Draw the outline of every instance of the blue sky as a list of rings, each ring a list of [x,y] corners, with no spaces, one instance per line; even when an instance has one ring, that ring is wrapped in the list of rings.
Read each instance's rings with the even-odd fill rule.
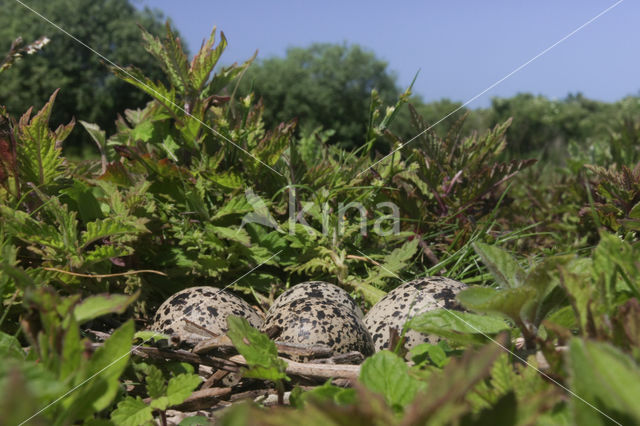
[[[134,0],[137,7],[149,6],[163,11],[180,31],[193,53],[214,26],[225,32],[230,46],[221,59],[225,63],[246,60],[258,49],[258,59],[285,55],[288,46],[307,46],[314,42],[358,43],[389,63],[389,69],[396,73],[400,85],[407,86],[417,70],[421,70],[413,91],[428,101],[443,98],[466,102],[616,2],[611,0],[540,0],[533,2],[511,0],[489,1],[458,0],[385,2],[377,1],[296,1]],[[492,96],[508,97],[520,92],[542,94],[550,98],[563,98],[569,93],[581,92],[589,98],[611,101],[640,93],[640,24],[640,1],[626,0],[535,61],[470,104],[471,108],[488,106]]]

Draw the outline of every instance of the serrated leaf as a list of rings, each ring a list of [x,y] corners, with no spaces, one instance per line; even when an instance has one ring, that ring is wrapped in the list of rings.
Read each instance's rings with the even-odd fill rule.
[[[181,374],[170,379],[167,388],[167,395],[169,406],[177,405],[185,401],[200,384],[202,380],[198,375],[192,374]]]
[[[125,234],[137,234],[147,229],[141,224],[124,224],[112,218],[106,218],[104,219],[99,219],[95,221],[87,223],[86,230],[82,232],[81,240],[83,248],[100,239]]]
[[[54,132],[49,129],[49,120],[58,89],[51,96],[49,100],[37,114],[31,119],[31,108],[21,117],[16,132],[18,141],[16,151],[21,179],[39,186],[43,186],[51,183],[63,174],[64,168],[64,160],[62,156],[61,143],[68,135],[74,125],[73,119],[67,126],[60,127]]]
[[[485,312],[500,313],[508,317],[517,322],[521,321],[521,314],[531,303],[535,302],[535,298],[537,294],[536,290],[530,287],[509,288],[498,290],[486,287],[471,287],[460,292],[457,296],[457,300],[468,309],[480,312]]]
[[[119,78],[131,84],[148,94],[162,105],[166,109],[176,114],[182,112],[176,105],[176,98],[174,88],[168,89],[160,82],[156,82],[146,77],[142,71],[134,67],[128,67],[124,70],[116,67],[111,67],[111,71]]]
[[[312,401],[316,403],[333,402],[339,405],[353,404],[357,402],[357,396],[355,390],[350,388],[345,389],[345,388],[333,385],[330,380],[321,385],[304,392],[297,386],[291,393],[290,399],[291,405],[297,408],[302,408],[307,401]]]
[[[146,374],[146,384],[147,394],[152,398],[158,398],[165,394],[166,390],[166,384],[163,375],[162,371],[154,365],[149,365]]]
[[[275,381],[284,379],[289,380],[285,372],[287,366],[286,362],[278,358],[277,348],[274,343],[264,334],[253,328],[245,318],[229,315],[227,318],[228,330],[227,334],[240,354],[246,359],[249,370],[245,372],[244,376],[249,377]]]
[[[487,341],[487,336],[493,336],[504,330],[508,330],[510,327],[503,319],[494,316],[480,315],[467,312],[453,311],[441,309],[425,312],[414,317],[408,323],[409,328],[424,334],[436,334],[454,341],[462,343],[483,343]]]
[[[131,303],[139,296],[139,292],[132,295],[112,294],[107,294],[90,296],[83,300],[80,304],[76,306],[73,312],[76,321],[80,324],[103,315],[114,313],[122,314]]]
[[[235,196],[230,199],[223,205],[219,208],[211,218],[212,221],[229,215],[240,214],[245,214],[251,212],[253,212],[256,208],[247,198],[244,194]],[[262,204],[266,210],[267,208],[263,200],[261,200],[256,196]]]
[[[367,283],[382,283],[384,278],[397,278],[400,272],[406,269],[408,262],[412,259],[416,252],[419,242],[419,241],[416,237],[412,240],[407,242],[400,247],[397,248],[387,255],[380,261],[380,265],[371,270],[366,280]]]
[[[227,41],[223,33],[221,31],[221,40],[216,48],[214,50],[216,28],[214,27],[207,42],[203,45],[198,53],[192,59],[190,68],[191,72],[190,74],[192,87],[198,92],[202,91],[203,87],[207,82],[211,73],[227,45]]]
[[[576,424],[585,425],[611,425],[610,417],[614,419],[620,424],[640,424],[640,408],[637,403],[640,397],[640,369],[634,361],[618,349],[606,343],[591,342],[575,338],[569,343],[569,364],[571,389],[574,393],[571,399],[571,404]]]
[[[149,405],[145,404],[139,396],[135,398],[128,396],[116,406],[118,407],[111,414],[111,420],[115,422],[116,425],[123,426],[132,426],[147,425],[153,421],[152,409]]]
[[[427,355],[434,365],[440,368],[447,364],[449,359],[444,351],[441,346],[428,343],[422,343],[410,349],[409,354],[411,355],[411,359],[417,362],[416,359],[422,356]]]
[[[86,252],[83,256],[85,266],[95,263],[101,262],[109,259],[127,256],[133,254],[133,249],[125,246],[104,245],[97,247],[93,250]]]
[[[143,28],[142,33],[143,38],[146,42],[145,49],[157,58],[165,71],[172,85],[177,88],[181,93],[186,93],[191,91],[189,76],[189,65],[179,39],[171,30],[169,22],[166,23],[166,37],[163,43],[144,29]]]
[[[501,288],[515,288],[523,285],[526,275],[524,271],[510,254],[497,246],[493,246],[475,241],[473,248],[480,257],[482,261],[489,270]]]
[[[144,142],[148,142],[152,139],[154,128],[154,123],[151,121],[143,121],[143,122],[135,126],[132,130],[130,134],[133,140],[136,141],[140,140]]]
[[[210,225],[206,225],[206,229],[213,232],[219,238],[237,242],[246,246],[250,245],[251,240],[245,229],[238,228],[232,227],[222,227]]]
[[[408,367],[402,358],[389,351],[383,350],[366,359],[362,365],[359,379],[369,390],[383,395],[387,404],[395,410],[399,412],[407,405],[412,402],[419,388],[419,384],[417,380],[409,375]]]
[[[59,231],[56,227],[46,223],[34,220],[30,215],[22,211],[12,209],[8,206],[0,205],[0,215],[5,219],[6,229],[18,238],[28,243],[35,243],[50,247],[57,249],[62,249],[66,247]]]

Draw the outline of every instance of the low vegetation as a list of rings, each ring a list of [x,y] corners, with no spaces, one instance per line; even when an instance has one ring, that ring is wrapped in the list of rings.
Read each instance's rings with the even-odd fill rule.
[[[360,145],[349,150],[326,142],[335,134],[330,127],[299,133],[296,120],[266,126],[263,103],[252,94],[236,90],[250,63],[215,68],[228,42],[214,31],[191,62],[168,24],[163,41],[143,30],[144,47],[166,75],[161,81],[136,68],[112,68],[114,75],[153,98],[144,108],[124,110],[111,134],[88,121],[50,122],[59,94],[56,90],[45,105],[19,112],[0,107],[0,355],[0,409],[7,424],[130,424],[167,423],[166,411],[183,403],[202,383],[192,363],[145,358],[143,349],[157,344],[152,333],[143,331],[159,304],[175,291],[194,285],[226,286],[262,309],[285,288],[308,279],[323,279],[347,289],[366,309],[403,281],[430,275],[444,275],[473,285],[458,296],[468,312],[457,315],[439,309],[413,318],[406,327],[446,338],[436,345],[426,343],[411,350],[406,364],[402,345],[366,359],[352,388],[327,383],[310,389],[293,383],[272,341],[237,318],[229,318],[229,337],[246,362],[245,377],[266,381],[279,393],[290,391],[289,406],[242,402],[216,413],[225,424],[497,424],[640,424],[640,271],[638,237],[640,226],[640,122],[637,116],[604,123],[606,139],[577,139],[564,147],[571,154],[563,164],[523,157],[521,147],[509,151],[510,137],[518,138],[531,122],[504,117],[477,132],[461,117],[443,134],[431,129],[406,90],[391,106],[373,90]],[[65,159],[62,148],[72,129],[81,127],[95,145],[97,160]],[[398,151],[404,139],[392,125],[403,113],[410,117],[417,139]],[[14,58],[36,47],[15,44],[0,68],[0,81]],[[204,424],[204,417],[191,417],[180,424]],[[99,345],[90,330],[108,335]],[[386,145],[393,154],[385,157],[378,148]],[[542,148],[552,136],[540,134]],[[349,205],[363,206],[365,214]]]

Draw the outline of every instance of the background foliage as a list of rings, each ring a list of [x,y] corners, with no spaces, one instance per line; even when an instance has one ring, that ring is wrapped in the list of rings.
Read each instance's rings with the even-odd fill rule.
[[[112,132],[117,114],[125,110],[142,106],[150,99],[139,91],[128,90],[126,84],[111,74],[99,57],[16,2],[9,0],[1,0],[0,37],[2,52],[7,51],[12,41],[19,37],[27,42],[46,35],[51,41],[47,48],[25,61],[19,61],[3,75],[3,83],[0,87],[0,99],[11,111],[25,111],[32,105],[42,105],[57,88],[64,94],[59,97],[53,116],[54,122],[68,122],[73,118],[96,123]],[[138,11],[126,0],[59,0],[55,1],[38,0],[27,3],[28,5],[110,60],[124,66],[134,63],[154,79],[162,78],[162,74],[142,48],[137,24],[143,25],[148,31],[157,34],[162,32],[162,14],[148,10]],[[78,129],[70,135],[69,144],[79,146],[85,138]]]
[[[267,124],[266,103],[235,90],[252,62],[223,67],[218,64],[228,41],[215,31],[191,61],[169,24],[161,36],[142,30],[142,46],[165,77],[158,80],[139,67],[110,70],[116,77],[152,98],[144,106],[123,111],[112,132],[86,120],[57,122],[54,115],[61,93],[53,89],[45,101],[23,111],[0,107],[0,357],[0,408],[9,422],[18,423],[34,415],[35,424],[143,424],[164,417],[166,410],[184,401],[202,382],[190,363],[155,363],[130,354],[130,346],[153,344],[145,328],[158,305],[172,292],[196,284],[230,288],[265,311],[277,293],[309,278],[331,281],[349,291],[365,309],[403,281],[439,274],[473,284],[457,297],[467,311],[458,315],[443,309],[413,317],[406,327],[445,338],[437,345],[425,343],[406,354],[401,345],[367,359],[352,390],[328,384],[309,390],[291,386],[273,342],[244,322],[231,317],[229,337],[249,362],[246,378],[272,380],[279,391],[291,390],[291,407],[266,408],[255,404],[239,404],[222,414],[223,423],[342,424],[356,419],[365,424],[639,424],[640,370],[640,266],[637,262],[640,220],[639,118],[634,97],[606,107],[574,96],[559,102],[523,95],[507,101],[494,100],[493,114],[461,116],[443,132],[428,130],[430,120],[455,103],[410,106],[410,89],[388,102],[381,91],[371,90],[358,144],[345,149],[330,139],[338,132],[331,126],[297,134],[302,118]],[[61,150],[74,127],[99,149],[100,158],[70,161]],[[412,144],[385,158],[378,151],[380,146],[399,147],[402,139],[392,123],[408,117],[414,135],[422,133]],[[1,80],[18,54],[41,48],[15,42],[0,67]],[[552,137],[569,153],[563,165],[544,155]],[[374,232],[376,224],[390,230],[389,204],[401,210],[396,232]],[[110,337],[96,349],[90,329],[110,332]],[[366,214],[342,208],[352,201],[364,205]],[[604,127],[591,122],[593,116],[609,118]],[[21,63],[43,59],[26,55]],[[536,153],[540,161],[520,157]],[[510,150],[510,136],[520,145]],[[301,214],[291,221],[290,210]]]

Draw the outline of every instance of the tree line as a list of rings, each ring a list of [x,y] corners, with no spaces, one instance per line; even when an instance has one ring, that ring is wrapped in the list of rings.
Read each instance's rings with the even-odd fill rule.
[[[307,47],[290,47],[285,56],[255,60],[237,86],[228,88],[228,92],[241,96],[251,93],[263,101],[265,123],[269,129],[281,122],[297,119],[297,135],[303,139],[322,134],[320,141],[351,150],[363,145],[369,117],[372,90],[376,90],[381,100],[391,106],[404,91],[388,64],[370,51],[358,45],[317,43]],[[68,122],[71,117],[98,124],[109,133],[115,131],[115,119],[127,108],[141,107],[150,99],[142,93],[132,90],[110,73],[97,56],[15,2],[0,0],[3,12],[0,16],[0,39],[6,51],[17,36],[29,41],[45,35],[52,40],[46,48],[4,73],[0,87],[0,98],[13,114],[22,114],[31,104],[42,105],[56,88],[62,88],[52,122]],[[439,137],[445,137],[454,130],[465,135],[475,131],[483,132],[512,116],[514,123],[507,132],[508,150],[505,155],[518,158],[528,156],[556,160],[566,158],[570,144],[586,146],[604,142],[636,121],[640,113],[640,97],[632,96],[610,103],[589,99],[577,92],[557,101],[528,93],[521,93],[509,98],[493,98],[488,108],[473,109],[461,108],[461,102],[445,99],[427,103],[418,95],[411,95],[410,103],[427,123],[433,124],[454,110],[458,111],[432,129]],[[31,6],[116,63],[124,65],[134,64],[148,75],[162,80],[162,72],[153,65],[151,56],[140,47],[140,33],[136,24],[142,25],[152,34],[161,33],[164,19],[161,13],[147,9],[139,11],[127,0],[34,0]],[[416,134],[408,108],[399,111],[390,129],[402,142],[408,140]],[[89,139],[78,127],[68,140],[68,146],[78,148],[89,144]],[[390,142],[376,143],[376,149],[383,153],[391,149]]]

